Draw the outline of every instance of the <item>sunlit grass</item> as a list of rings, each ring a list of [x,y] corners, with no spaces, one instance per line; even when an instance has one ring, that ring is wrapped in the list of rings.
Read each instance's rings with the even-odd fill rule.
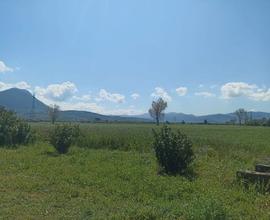
[[[68,154],[61,156],[55,153],[53,148],[46,143],[46,135],[51,126],[47,124],[36,124],[32,126],[40,133],[39,139],[43,140],[34,145],[15,149],[0,149],[0,216],[14,219],[38,219],[42,218],[55,219],[63,218],[78,219],[270,219],[270,195],[258,193],[254,190],[245,190],[236,182],[235,173],[238,169],[253,168],[255,162],[270,155],[270,129],[266,128],[223,126],[197,126],[193,125],[177,126],[193,140],[196,157],[194,167],[197,177],[192,181],[179,176],[163,176],[157,174],[157,166],[151,146],[152,138],[151,129],[156,127],[150,125],[130,124],[109,124],[81,125],[81,128],[89,140],[85,142],[85,146],[73,146]]]

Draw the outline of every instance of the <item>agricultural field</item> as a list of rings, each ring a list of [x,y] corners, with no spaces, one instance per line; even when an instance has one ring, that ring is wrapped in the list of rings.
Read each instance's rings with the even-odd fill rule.
[[[270,155],[270,128],[260,127],[212,125],[168,125],[174,129],[179,129],[191,139],[196,157],[193,164],[194,176],[190,178],[158,174],[158,167],[152,145],[153,139],[152,129],[160,129],[152,124],[79,124],[80,128],[85,137],[72,147],[67,154],[59,155],[48,142],[48,134],[53,126],[47,123],[32,123],[31,127],[36,133],[38,141],[28,146],[19,146],[15,148],[1,147],[0,152],[0,219],[21,219],[270,219],[270,194],[259,192],[252,188],[247,189],[237,182],[235,174],[237,170],[253,169],[256,162],[267,160]]]

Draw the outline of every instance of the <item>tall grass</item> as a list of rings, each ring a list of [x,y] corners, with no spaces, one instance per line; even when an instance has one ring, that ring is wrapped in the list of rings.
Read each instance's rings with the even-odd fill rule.
[[[158,168],[154,153],[152,149],[152,129],[160,129],[155,126],[142,124],[80,124],[81,129],[85,137],[65,155],[55,156],[53,147],[48,144],[48,133],[53,127],[46,123],[35,124],[31,126],[39,135],[40,142],[33,146],[23,147],[14,150],[0,149],[0,218],[15,219],[139,219],[270,219],[270,194],[261,194],[252,189],[247,190],[236,182],[235,172],[240,169],[254,168],[255,161],[270,156],[270,129],[261,127],[216,126],[190,125],[172,125],[173,129],[178,128],[192,140],[196,156],[194,167],[196,178],[192,181],[180,176],[157,175]]]
[[[196,149],[207,148],[211,148],[222,154],[226,151],[241,150],[252,152],[255,154],[259,154],[269,152],[270,134],[270,128],[264,127],[227,126],[217,125],[170,125],[174,129],[179,129],[189,137],[194,144]],[[78,144],[79,147],[98,149],[108,149],[133,150],[143,152],[148,152],[152,151],[152,146],[153,138],[152,129],[159,129],[161,128],[150,124],[80,124],[80,128],[83,134],[84,138],[81,138]],[[33,123],[32,126],[40,136],[40,140],[46,141],[48,138],[48,133],[53,127],[48,123]]]

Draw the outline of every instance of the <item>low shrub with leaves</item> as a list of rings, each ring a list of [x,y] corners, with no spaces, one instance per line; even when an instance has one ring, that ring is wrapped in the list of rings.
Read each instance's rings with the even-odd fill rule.
[[[65,124],[61,125],[56,125],[50,135],[50,144],[52,144],[54,146],[58,153],[63,154],[67,153],[71,145],[75,143],[77,139],[80,135],[80,130],[78,126],[73,126]]]
[[[194,154],[192,148],[192,144],[186,135],[181,133],[180,131],[174,132],[168,126],[164,126],[159,133],[153,130],[154,136],[154,147],[156,156],[160,167],[165,173],[170,174],[187,174],[190,163],[194,160]]]
[[[14,112],[9,111],[2,107],[0,109],[0,146],[6,146],[25,145],[34,140],[34,137],[30,127],[26,122],[21,119],[18,118]]]

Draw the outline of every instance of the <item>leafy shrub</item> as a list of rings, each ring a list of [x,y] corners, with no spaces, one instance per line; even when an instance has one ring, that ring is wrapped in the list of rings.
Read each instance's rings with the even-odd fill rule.
[[[73,126],[64,124],[62,125],[56,125],[50,135],[50,144],[52,144],[58,152],[58,153],[63,154],[67,153],[71,145],[75,143],[77,139],[80,135],[80,130],[78,126]]]
[[[9,146],[13,146],[21,144],[25,145],[34,140],[34,137],[30,127],[26,122],[21,119],[18,118],[14,112],[8,111],[5,108],[1,107],[0,110],[0,146],[5,146],[3,145]]]
[[[159,133],[153,130],[154,136],[154,147],[157,159],[159,164],[163,171],[169,174],[186,174],[188,170],[189,164],[194,160],[194,154],[192,148],[192,144],[185,134],[182,134],[180,131],[174,132],[168,126],[164,126]]]

